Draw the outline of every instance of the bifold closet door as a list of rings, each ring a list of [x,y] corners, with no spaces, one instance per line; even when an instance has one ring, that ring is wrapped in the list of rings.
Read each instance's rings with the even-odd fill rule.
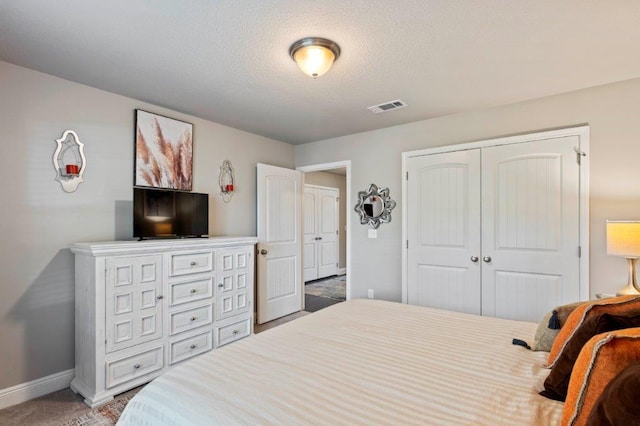
[[[337,274],[338,244],[338,189],[305,186],[304,197],[304,280],[309,281],[330,276]]]
[[[476,149],[408,158],[409,175],[407,200],[408,212],[408,303],[476,314],[481,314],[480,232],[480,151]]]
[[[482,148],[482,315],[536,322],[549,310],[558,305],[579,300],[580,281],[579,270],[579,169],[574,148],[580,147],[578,137],[572,136],[518,144]]]

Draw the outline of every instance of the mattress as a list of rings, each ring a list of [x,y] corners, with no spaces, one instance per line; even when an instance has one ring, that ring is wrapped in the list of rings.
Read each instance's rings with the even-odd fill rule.
[[[559,423],[564,404],[537,395],[549,370],[543,368],[547,353],[530,351],[511,343],[514,337],[531,341],[537,324],[473,315],[375,300],[358,299],[338,304],[208,353],[176,367],[147,385],[130,402],[119,420],[118,425],[166,425],[259,424],[289,425],[310,424],[337,424],[530,425],[551,425]]]

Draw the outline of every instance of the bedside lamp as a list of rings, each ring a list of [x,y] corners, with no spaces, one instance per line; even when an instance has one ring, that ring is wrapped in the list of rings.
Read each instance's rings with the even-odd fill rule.
[[[640,256],[640,221],[607,221],[606,227],[607,237],[607,251],[608,255],[625,256],[628,262],[628,281],[626,287],[618,291],[617,295],[631,295],[640,294],[640,290],[636,278],[636,265],[637,261]]]

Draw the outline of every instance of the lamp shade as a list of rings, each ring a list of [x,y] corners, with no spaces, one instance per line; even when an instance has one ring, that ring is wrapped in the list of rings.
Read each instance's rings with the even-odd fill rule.
[[[337,44],[327,39],[312,37],[296,41],[290,48],[290,55],[304,73],[314,78],[314,79],[326,73],[338,58],[340,54],[340,49]]]
[[[640,256],[640,221],[607,221],[606,227],[607,231],[607,254],[634,258]]]

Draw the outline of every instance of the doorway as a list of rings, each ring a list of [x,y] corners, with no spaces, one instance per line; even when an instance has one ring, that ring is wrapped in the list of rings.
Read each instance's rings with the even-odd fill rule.
[[[312,312],[342,301],[350,299],[350,232],[349,215],[351,203],[350,195],[351,181],[350,171],[351,161],[336,162],[298,167],[297,170],[303,172],[305,185],[314,188],[335,188],[337,193],[336,203],[338,204],[337,212],[336,247],[335,259],[336,266],[328,277],[323,274],[316,276],[312,273],[306,275],[304,285],[304,296],[303,309]],[[303,251],[303,264],[309,269],[314,263],[318,263],[318,246],[314,238],[325,238],[318,233],[321,237],[308,235],[305,241],[308,243]],[[309,197],[307,202],[303,203],[303,217],[308,221],[317,220],[316,214],[311,214],[308,209],[317,209],[317,203],[311,202]],[[312,233],[312,227],[307,227],[308,234]],[[327,196],[331,191],[326,192],[319,191]]]

